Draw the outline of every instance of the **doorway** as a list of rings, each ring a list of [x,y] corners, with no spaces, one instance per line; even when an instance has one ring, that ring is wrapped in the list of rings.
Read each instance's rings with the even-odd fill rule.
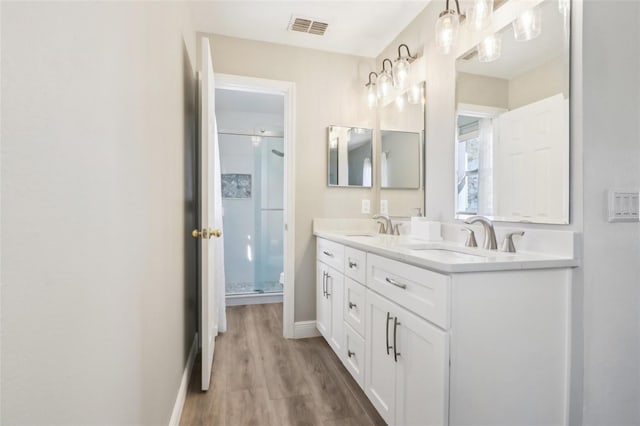
[[[220,146],[225,244],[225,273],[226,305],[283,302],[283,337],[294,337],[294,167],[295,163],[293,135],[295,87],[294,83],[222,74],[216,74],[216,113]]]

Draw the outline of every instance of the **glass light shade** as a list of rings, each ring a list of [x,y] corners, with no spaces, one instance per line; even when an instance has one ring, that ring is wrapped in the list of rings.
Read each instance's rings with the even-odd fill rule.
[[[399,90],[403,90],[407,87],[407,83],[409,75],[410,65],[408,59],[404,58],[399,58],[394,61],[392,70],[393,82],[393,87]]]
[[[478,58],[479,62],[490,62],[496,60],[500,57],[501,53],[501,43],[502,39],[500,34],[497,33],[487,37],[480,42],[477,47],[478,54]]]
[[[407,102],[410,104],[417,104],[421,102],[422,100],[422,89],[421,85],[417,84],[412,86],[411,86],[407,93]]]
[[[367,105],[370,110],[375,109],[377,105],[377,97],[376,84],[374,83],[368,83],[366,86],[366,97]]]
[[[513,21],[514,38],[518,41],[526,41],[531,40],[539,36],[541,32],[541,13],[540,8],[536,7],[537,8],[530,9],[521,14],[518,18]]]
[[[453,9],[448,11],[443,11],[436,23],[436,44],[443,54],[450,54],[457,41],[459,22],[459,17]]]
[[[473,0],[472,4],[469,7],[466,14],[467,20],[471,26],[474,30],[480,30],[484,28],[489,22],[493,11],[494,0]]]
[[[404,110],[405,104],[405,100],[403,95],[400,95],[396,97],[395,101],[396,107],[399,112],[401,112]]]
[[[392,83],[392,79],[388,71],[382,71],[378,77],[376,82],[377,88],[377,95],[379,99],[385,99],[389,94],[391,90]]]

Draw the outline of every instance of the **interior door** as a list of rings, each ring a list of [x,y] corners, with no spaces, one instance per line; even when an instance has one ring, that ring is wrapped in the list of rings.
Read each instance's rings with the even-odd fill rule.
[[[220,206],[216,201],[215,190],[220,191],[219,182],[219,162],[216,157],[217,141],[217,127],[215,117],[215,88],[212,61],[208,39],[202,37],[202,64],[200,94],[200,207],[200,230],[194,230],[193,236],[200,238],[200,269],[199,273],[201,302],[201,325],[200,323],[202,364],[201,389],[207,391],[209,387],[219,316],[217,298],[224,298],[224,294],[216,294],[216,284],[220,279],[219,260],[223,258],[220,252],[223,246],[215,240],[221,236],[219,218],[221,218]]]

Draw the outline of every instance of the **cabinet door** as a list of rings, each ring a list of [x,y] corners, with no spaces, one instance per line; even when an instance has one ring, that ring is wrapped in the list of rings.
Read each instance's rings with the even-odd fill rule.
[[[447,334],[442,330],[401,308],[398,308],[396,317],[398,322],[390,326],[390,332],[395,340],[395,348],[397,352],[396,381],[396,425],[446,425],[448,420],[448,343]]]
[[[329,341],[331,334],[331,304],[326,294],[327,282],[326,274],[328,273],[329,267],[323,263],[318,261],[317,264],[316,299],[316,327],[325,338]]]
[[[391,425],[395,424],[395,387],[396,365],[394,361],[392,349],[387,347],[392,345],[394,312],[397,308],[394,304],[373,292],[367,289],[365,297],[366,301],[365,340],[365,393],[386,422]]]
[[[344,361],[344,317],[343,313],[344,309],[344,276],[340,273],[329,267],[327,278],[327,299],[329,304],[330,314],[331,333],[329,342],[340,359]]]

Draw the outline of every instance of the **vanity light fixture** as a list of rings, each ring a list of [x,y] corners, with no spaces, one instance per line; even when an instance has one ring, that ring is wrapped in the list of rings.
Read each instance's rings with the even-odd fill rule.
[[[402,95],[398,95],[395,100],[395,104],[398,111],[401,112],[404,110],[405,104],[405,100],[404,95],[400,94]]]
[[[455,0],[456,10],[449,9],[449,0],[446,0],[445,10],[439,14],[439,17],[436,23],[436,44],[444,55],[450,54],[457,42],[458,31],[461,13],[458,0]]]
[[[378,98],[383,100],[389,95],[393,83],[392,79],[391,72],[393,65],[390,59],[383,59],[383,68],[378,76],[376,81]],[[385,66],[387,61],[390,63],[389,70],[387,70]]]
[[[367,105],[370,110],[377,108],[377,103],[378,95],[376,89],[376,80],[378,76],[376,72],[369,72],[369,78],[368,82],[365,86],[366,90]],[[374,80],[372,82],[372,75],[374,76]]]
[[[471,27],[475,30],[481,30],[487,25],[490,20],[491,16],[494,6],[494,0],[474,0],[467,10],[466,17],[467,21]]]
[[[495,33],[485,38],[479,43],[477,47],[478,55],[478,62],[490,62],[496,60],[500,57],[501,53],[501,40],[502,42],[501,34]]]
[[[409,75],[410,63],[418,57],[416,56],[412,56],[410,52],[409,47],[405,44],[400,44],[398,48],[398,58],[394,61],[392,69],[393,85],[397,90],[403,90],[406,88]],[[406,48],[407,55],[403,57],[401,51],[402,47]],[[384,60],[383,63],[384,66]]]
[[[517,18],[513,22],[514,37],[516,41],[529,41],[539,36],[541,32],[541,11],[539,7],[535,7],[524,12]]]

